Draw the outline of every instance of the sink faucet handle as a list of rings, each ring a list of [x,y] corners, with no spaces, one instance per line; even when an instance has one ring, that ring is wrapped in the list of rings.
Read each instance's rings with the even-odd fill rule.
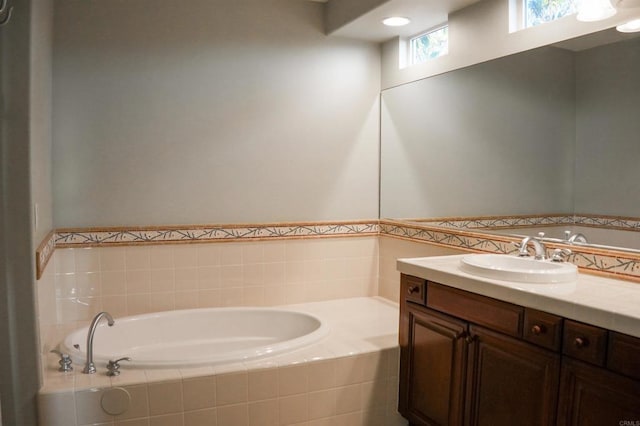
[[[539,239],[543,239],[545,235],[545,232],[538,232],[537,234],[537,238]]]
[[[520,257],[529,257],[530,255],[527,248],[528,244],[530,240],[530,237],[524,237],[521,242],[512,242],[512,244],[518,248],[518,251],[517,256]]]
[[[569,249],[564,248],[560,249],[561,248],[555,248],[553,252],[551,257],[551,261],[556,262],[564,262],[569,255],[573,252]]]
[[[120,375],[120,367],[119,363],[122,361],[131,361],[131,357],[125,357],[115,360],[109,360],[107,364],[107,371],[108,369],[107,375],[110,376],[116,376]]]
[[[69,354],[64,353],[59,350],[55,349],[53,349],[49,352],[59,355],[60,357],[59,363],[60,367],[58,371],[62,372],[66,372],[73,371],[72,362],[72,360]]]

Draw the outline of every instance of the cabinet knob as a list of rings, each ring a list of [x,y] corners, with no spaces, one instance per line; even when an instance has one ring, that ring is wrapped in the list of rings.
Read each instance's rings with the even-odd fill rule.
[[[408,289],[408,294],[418,293],[420,289],[419,286],[410,286]]]
[[[465,340],[467,344],[471,344],[475,342],[477,340],[477,336],[473,335],[467,335],[465,338]]]
[[[588,339],[587,339],[583,337],[576,337],[574,341],[574,346],[577,348],[582,348],[587,347],[589,343]]]
[[[543,325],[539,325],[535,324],[531,329],[531,333],[535,335],[539,335],[545,333],[546,331],[545,327]]]

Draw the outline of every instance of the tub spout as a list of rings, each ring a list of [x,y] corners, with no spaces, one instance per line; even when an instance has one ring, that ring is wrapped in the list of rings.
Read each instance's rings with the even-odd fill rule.
[[[87,357],[85,366],[82,372],[86,374],[92,374],[96,372],[95,366],[93,362],[93,341],[95,332],[98,324],[102,317],[106,317],[108,322],[108,326],[113,326],[115,321],[111,315],[107,312],[104,311],[97,314],[93,319],[89,328],[87,336]]]

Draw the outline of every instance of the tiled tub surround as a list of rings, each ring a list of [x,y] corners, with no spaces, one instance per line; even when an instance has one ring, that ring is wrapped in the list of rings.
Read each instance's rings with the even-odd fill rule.
[[[119,246],[56,249],[50,265],[38,283],[39,322],[42,352],[46,353],[70,331],[87,325],[96,313],[106,310],[116,317],[168,310],[207,307],[248,306],[271,306],[354,297],[378,295],[378,236],[362,237],[302,239],[270,241]]]
[[[125,365],[120,377],[110,378],[104,374],[104,365],[96,375],[84,375],[78,371],[59,374],[55,357],[47,356],[48,365],[45,370],[45,383],[40,394],[41,426],[107,425],[152,426],[206,426],[282,425],[383,426],[406,425],[406,421],[397,414],[397,379],[399,352],[397,346],[398,306],[381,298],[353,298],[349,299],[291,305],[285,308],[314,314],[328,323],[331,328],[329,335],[320,342],[288,354],[256,361],[215,367],[173,370],[127,370]],[[112,387],[123,387],[131,395],[131,408],[121,416],[111,416],[102,411],[100,401],[105,391]]]
[[[176,243],[196,243],[242,241],[256,241],[324,237],[356,236],[379,235],[379,224],[377,220],[359,221],[259,224],[194,225],[182,226],[82,228],[59,229],[51,232],[42,242],[36,252],[36,267],[39,280],[55,248],[74,248],[119,245],[134,245]]]

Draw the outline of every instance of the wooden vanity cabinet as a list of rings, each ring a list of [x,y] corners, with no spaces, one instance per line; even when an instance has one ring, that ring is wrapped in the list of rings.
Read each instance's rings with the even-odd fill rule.
[[[557,394],[559,385],[560,355],[517,339],[480,327],[471,325],[469,330],[473,342],[470,346],[466,395],[466,403],[467,407],[465,424],[486,426],[513,425],[551,425],[555,424]]]
[[[402,291],[400,340],[401,356],[399,411],[414,425],[481,425],[494,426],[519,424],[524,425],[552,425],[555,418],[560,362],[559,354],[508,335],[520,336],[524,317],[524,308],[454,289],[431,282],[421,284],[426,288],[424,302],[419,304],[412,301],[409,289],[417,284],[415,278],[402,275]],[[454,311],[455,316],[449,315],[438,310]],[[483,324],[479,326],[470,319]]]
[[[557,426],[585,426],[622,425],[624,421],[634,424],[640,421],[640,382],[595,366],[565,356],[563,360]]]
[[[539,311],[482,296],[403,274],[401,280],[400,321],[400,376],[399,411],[413,425],[471,425],[475,426],[528,425],[591,426],[616,425],[623,421],[640,421],[640,339]]]
[[[466,364],[467,360],[467,345],[465,341],[467,334],[467,323],[419,306],[409,306],[405,311],[406,326],[401,334],[401,358],[399,410],[401,414],[415,424],[424,424],[453,425],[462,423]]]

